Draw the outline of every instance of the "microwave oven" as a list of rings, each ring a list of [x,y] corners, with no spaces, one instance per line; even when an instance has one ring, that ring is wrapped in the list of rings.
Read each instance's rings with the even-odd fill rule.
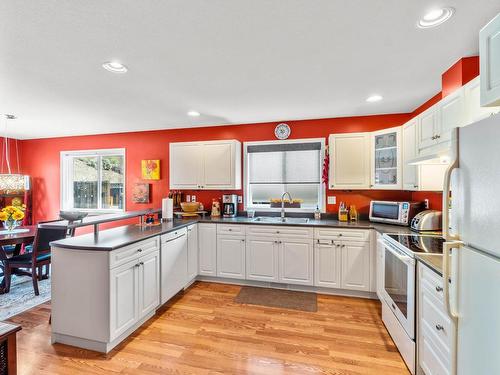
[[[370,204],[369,221],[378,222],[397,225],[408,226],[415,215],[425,209],[425,202],[408,202],[386,201],[371,201]]]

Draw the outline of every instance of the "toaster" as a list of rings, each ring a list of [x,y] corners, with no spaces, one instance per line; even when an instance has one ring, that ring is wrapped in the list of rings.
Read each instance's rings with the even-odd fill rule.
[[[411,230],[419,232],[432,231],[440,231],[442,228],[442,212],[435,210],[424,210],[414,216],[411,222],[410,226]]]

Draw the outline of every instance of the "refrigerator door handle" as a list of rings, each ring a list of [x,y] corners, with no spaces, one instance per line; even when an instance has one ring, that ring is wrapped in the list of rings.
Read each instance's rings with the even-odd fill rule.
[[[457,169],[459,166],[458,143],[458,129],[454,129],[452,133],[452,139],[451,143],[454,148],[454,157],[452,161],[446,170],[444,177],[443,189],[443,193],[442,228],[443,236],[445,240],[457,240],[456,236],[451,236],[449,229],[449,209],[450,201],[451,179],[451,175],[454,169]]]
[[[458,325],[458,315],[453,309],[451,305],[450,294],[450,275],[451,277],[450,263],[451,249],[457,249],[464,243],[460,241],[453,241],[451,242],[445,242],[443,245],[443,289],[445,310],[457,329]],[[456,330],[452,336],[451,345],[450,351],[452,356],[451,363],[451,369],[450,374],[455,375],[457,370],[457,333]]]

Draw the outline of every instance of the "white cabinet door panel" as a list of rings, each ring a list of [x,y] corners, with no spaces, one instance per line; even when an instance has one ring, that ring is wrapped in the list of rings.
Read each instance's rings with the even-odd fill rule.
[[[280,251],[279,255],[280,261],[280,282],[294,284],[309,285],[313,285],[313,241],[311,240],[294,241],[288,240],[280,241]]]
[[[198,272],[198,255],[199,251],[198,242],[198,224],[189,226],[187,229],[188,241],[188,276],[187,280],[188,282],[192,280],[197,276]]]
[[[160,257],[159,250],[153,253],[139,259],[139,297],[140,295],[139,303],[139,319],[145,316],[158,307],[160,302]]]
[[[368,189],[370,184],[370,133],[347,133],[343,134],[339,134],[329,135],[330,158],[329,185],[330,189]]]
[[[314,285],[320,287],[341,288],[341,247],[340,242],[329,241],[331,242],[324,241],[320,241],[314,244],[314,261],[315,265],[314,270],[314,278],[315,280]]]
[[[212,224],[200,223],[198,226],[199,250],[199,256],[198,260],[199,266],[199,274],[202,275],[212,276],[216,276],[217,258],[217,245],[216,224]]]
[[[418,190],[418,167],[414,165],[408,165],[408,161],[417,157],[417,146],[416,141],[418,120],[415,118],[402,126],[402,130],[403,166],[403,190]]]
[[[426,153],[424,150],[436,144],[435,137],[438,127],[438,119],[437,110],[435,107],[431,107],[419,116],[419,122],[417,134],[417,142],[419,153],[419,155]]]
[[[371,133],[371,182],[370,187],[374,189],[390,189],[401,190],[402,186],[401,140],[401,127],[385,129]]]
[[[111,312],[110,321],[110,341],[119,336],[138,321],[139,313],[139,301],[138,276],[139,262],[136,260],[110,270],[110,290],[111,304],[110,308]]]
[[[500,106],[500,13],[495,18],[488,23],[480,32],[479,37],[480,64],[481,86],[481,106]]]
[[[227,143],[204,144],[203,149],[204,157],[203,161],[204,169],[204,179],[203,188],[231,188],[233,183],[234,176],[233,175],[234,171],[233,162],[234,164],[233,155],[233,144],[229,142]]]
[[[279,282],[279,266],[278,241],[272,238],[264,237],[257,237],[247,236],[246,243],[246,278],[250,280],[254,280],[272,282]]]
[[[464,95],[466,118],[465,125],[467,125],[479,121],[496,113],[500,112],[500,106],[485,107],[481,107],[480,100],[480,76],[479,76],[472,80],[464,86]]]
[[[196,189],[200,188],[200,181],[202,180],[203,156],[203,148],[201,144],[195,143],[170,143],[170,150],[169,160],[170,166],[170,189]]]
[[[342,242],[342,288],[347,289],[363,291],[370,291],[370,242]]]
[[[465,111],[463,90],[459,89],[445,97],[439,104],[439,115],[440,117],[439,122],[440,128],[438,134],[436,134],[438,144],[452,140],[451,139],[451,133],[452,129],[463,126],[465,121]]]
[[[217,277],[223,277],[241,279],[245,278],[245,236],[233,236],[219,235],[217,241]]]

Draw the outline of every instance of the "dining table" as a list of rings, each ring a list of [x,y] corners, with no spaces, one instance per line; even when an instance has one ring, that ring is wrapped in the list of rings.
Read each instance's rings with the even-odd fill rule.
[[[0,229],[0,263],[12,256],[19,255],[21,251],[23,244],[27,245],[33,243],[35,237],[37,226],[20,226],[10,232],[6,230]],[[2,279],[0,282],[0,294],[4,294],[4,288],[3,267],[0,266],[2,269]],[[8,252],[4,251],[3,246],[7,246],[9,245],[14,245],[15,247],[13,252]]]

